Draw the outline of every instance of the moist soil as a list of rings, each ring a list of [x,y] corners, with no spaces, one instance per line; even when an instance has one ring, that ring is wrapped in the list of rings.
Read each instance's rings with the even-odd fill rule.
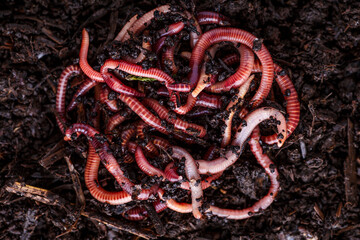
[[[185,7],[220,12],[232,19],[234,26],[248,31],[261,38],[276,62],[286,70],[295,85],[301,104],[301,115],[298,127],[281,149],[269,149],[269,155],[279,169],[281,189],[274,203],[260,214],[245,220],[237,221],[210,216],[198,221],[190,214],[176,213],[168,209],[143,221],[133,222],[124,219],[121,214],[127,207],[143,204],[135,202],[125,206],[111,206],[97,202],[89,193],[85,186],[83,177],[86,161],[83,156],[87,148],[86,141],[79,141],[75,148],[64,142],[55,120],[55,95],[58,78],[65,67],[78,62],[82,28],[86,27],[91,32],[89,63],[97,66],[104,61],[107,46],[128,19],[137,13],[141,14],[167,2],[163,1],[50,1],[46,0],[28,1],[7,0],[0,3],[0,138],[1,199],[0,220],[1,239],[53,239],[57,236],[64,239],[137,239],[137,235],[167,239],[360,239],[359,179],[360,175],[359,161],[360,115],[359,109],[360,95],[360,3],[356,1],[282,1],[230,1],[222,0],[189,2],[185,1],[175,1]],[[265,173],[256,162],[247,148],[242,157],[205,195],[206,201],[240,209],[249,206],[266,194],[269,183]],[[186,199],[187,192],[181,190],[171,193],[180,199]],[[100,170],[103,181],[112,181],[109,175]],[[11,191],[18,182],[20,187],[15,194]],[[85,199],[81,199],[79,188],[83,189]],[[72,162],[75,170],[69,171]],[[70,88],[68,96],[75,92]]]

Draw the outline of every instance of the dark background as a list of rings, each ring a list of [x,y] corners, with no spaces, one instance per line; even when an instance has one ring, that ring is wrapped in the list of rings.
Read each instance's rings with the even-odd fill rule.
[[[236,1],[214,0],[210,1],[195,1],[196,10],[218,11],[236,22],[235,26],[248,31],[262,39],[277,63],[287,70],[298,92],[301,103],[301,119],[297,129],[281,150],[272,151],[271,158],[275,161],[280,173],[281,190],[275,201],[262,215],[238,222],[215,218],[198,221],[189,214],[179,214],[167,210],[159,216],[166,229],[165,238],[194,239],[262,239],[347,239],[360,239],[358,180],[352,178],[352,188],[346,188],[351,171],[344,168],[346,161],[357,161],[357,175],[359,179],[359,161],[357,157],[360,134],[359,122],[360,80],[360,5],[358,1],[257,1]],[[128,19],[139,11],[144,12],[166,2],[146,1],[17,1],[0,2],[0,162],[1,180],[0,239],[52,239],[66,230],[76,219],[59,207],[42,204],[25,197],[9,193],[4,188],[16,181],[50,190],[72,203],[76,203],[76,197],[66,163],[62,158],[48,169],[38,164],[62,138],[54,117],[56,87],[58,78],[64,67],[78,62],[81,30],[84,26],[91,31],[90,58],[96,64],[96,56],[103,51],[102,45],[114,37],[108,34],[110,26],[116,26],[116,34]],[[257,186],[256,179],[263,173],[252,158],[237,164],[231,171],[235,176],[232,186],[219,186],[227,191],[229,202],[243,199],[246,194],[248,199],[257,200],[263,192],[252,195],[244,188]],[[78,239],[119,238],[135,239],[133,235],[110,228],[81,216],[76,229],[61,238]],[[84,188],[87,207],[102,214],[120,218],[114,208],[97,203]],[[73,153],[72,160],[82,182],[85,160]],[[135,224],[141,228],[155,231],[149,219]],[[70,205],[74,215],[79,209],[79,205]]]

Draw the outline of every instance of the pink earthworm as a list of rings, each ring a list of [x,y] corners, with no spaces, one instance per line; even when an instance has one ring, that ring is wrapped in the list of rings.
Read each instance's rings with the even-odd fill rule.
[[[192,211],[195,218],[199,219],[203,216],[202,215],[200,211],[200,207],[202,206],[203,200],[203,193],[201,185],[201,178],[198,172],[196,163],[192,156],[184,149],[173,145],[172,149],[172,153],[171,155],[175,158],[180,159],[185,158],[185,174],[189,181],[190,189],[192,200]]]
[[[125,111],[114,114],[108,121],[106,125],[105,132],[105,134],[109,136],[111,133],[115,128],[116,127],[127,119],[130,114],[131,113],[129,109],[125,110]]]
[[[226,119],[223,119],[226,126],[223,135],[222,133],[223,137],[221,144],[222,149],[223,148],[229,144],[231,140],[231,136],[232,124],[233,117],[237,108],[242,106],[244,100],[243,100],[250,86],[251,81],[254,79],[254,75],[251,75],[238,90],[239,90],[236,96],[236,100],[230,102],[226,109],[227,112],[228,110],[229,116],[228,115]]]
[[[81,71],[80,67],[76,65],[70,65],[64,69],[60,76],[56,94],[56,110],[57,114],[56,119],[59,127],[62,132],[65,133],[66,126],[63,125],[67,122],[67,120],[66,122],[65,111],[66,107],[65,104],[66,90],[68,82],[69,79],[74,75],[78,75],[82,72]]]
[[[167,202],[166,203],[167,207],[174,211],[181,213],[189,213],[193,212],[192,204],[186,203],[180,203],[176,201],[173,199],[165,199],[163,196],[165,192],[163,189],[159,189],[158,192],[160,199],[161,199]]]
[[[158,32],[159,36],[159,38],[163,37],[170,36],[177,34],[181,31],[182,31],[185,25],[183,22],[177,22],[172,24],[171,24],[167,27],[163,29],[162,29]]]
[[[127,22],[123,27],[116,37],[115,37],[114,41],[118,41],[123,42],[123,39],[125,35],[134,23],[134,22],[138,20],[138,18],[137,20],[138,14],[135,15],[128,21]]]
[[[214,206],[210,206],[210,207],[207,211],[212,213],[212,214],[220,217],[224,217],[230,219],[236,219],[236,220],[248,218],[261,211],[269,207],[274,200],[278,192],[280,185],[278,181],[279,174],[275,166],[268,156],[264,154],[261,146],[259,142],[260,138],[260,132],[258,127],[256,127],[253,132],[251,138],[249,142],[250,148],[252,152],[256,158],[259,164],[263,167],[271,182],[270,188],[266,196],[265,196],[254,204],[254,205],[248,208],[240,210],[229,209],[225,209]]]
[[[255,110],[246,116],[243,122],[239,128],[238,128],[233,140],[231,149],[227,151],[224,157],[220,157],[216,159],[211,161],[197,160],[199,167],[199,174],[213,174],[221,172],[236,162],[243,150],[246,141],[255,127],[261,122],[268,119],[272,119],[277,121],[278,136],[277,143],[278,146],[281,147],[286,139],[286,124],[285,117],[277,110],[273,108],[268,107],[264,107]]]

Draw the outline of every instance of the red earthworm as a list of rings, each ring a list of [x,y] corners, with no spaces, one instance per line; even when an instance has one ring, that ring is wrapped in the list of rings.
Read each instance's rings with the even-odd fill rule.
[[[222,96],[208,94],[204,92],[201,92],[198,96],[198,98],[195,104],[195,106],[210,108],[216,109],[220,109],[222,104],[221,97]],[[169,97],[169,93],[167,89],[165,87],[161,87],[157,90],[157,94],[161,96],[164,96]],[[169,86],[168,88],[175,91],[177,90],[171,89]]]
[[[274,67],[272,59],[270,54],[264,45],[253,35],[243,30],[234,28],[218,28],[209,31],[203,34],[199,40],[197,44],[193,50],[192,55],[190,61],[190,65],[191,71],[189,74],[190,85],[193,87],[198,83],[199,75],[199,68],[204,55],[207,48],[212,45],[219,42],[226,41],[239,42],[245,45],[254,50],[261,63],[263,67],[263,73],[261,78],[261,82],[259,88],[254,96],[251,101],[252,106],[255,107],[259,105],[268,94],[270,90],[274,75]]]
[[[222,58],[222,61],[227,65],[232,65],[236,63],[239,63],[240,59],[240,56],[238,54],[234,53],[232,54],[226,55],[226,56]],[[255,64],[254,62],[253,68],[254,70]],[[253,71],[252,69],[252,73],[254,73]],[[255,62],[257,62],[256,60]]]
[[[201,185],[201,179],[197,169],[197,166],[194,159],[192,157],[185,149],[178,147],[174,146],[173,148],[172,146],[172,154],[171,154],[173,157],[178,159],[185,158],[185,174],[189,181],[190,188],[192,200],[192,211],[195,218],[199,219],[203,216],[202,215],[200,211],[200,207],[202,206],[203,200],[203,193]]]
[[[98,84],[97,82],[90,79],[87,79],[80,85],[78,89],[74,95],[67,108],[67,111],[71,111],[77,106],[78,102],[77,103],[77,98],[83,96],[91,89],[96,85]]]
[[[160,199],[161,199],[167,202],[166,203],[167,207],[174,211],[181,213],[190,213],[193,211],[192,206],[192,204],[184,203],[180,203],[172,199],[166,199],[163,197],[164,193],[165,193],[163,189],[159,189],[158,192]]]
[[[145,123],[146,122],[140,121],[136,123],[136,134],[137,138],[144,140],[145,138],[145,132],[146,128],[150,127]]]
[[[176,171],[177,169],[177,167],[174,167],[174,162],[170,162],[165,168],[164,173],[165,173],[165,177],[168,181],[173,182],[177,182],[182,180],[183,179],[182,176],[178,175]]]
[[[145,77],[155,79],[161,82],[165,83],[166,87],[169,83],[170,84],[174,83],[174,80],[168,75],[164,72],[160,70],[155,68],[151,68],[146,70],[144,70],[141,66],[121,60],[116,60],[108,59],[101,68],[101,70],[100,70],[102,74],[106,73],[108,69],[117,69],[136,76]]]
[[[194,132],[200,137],[204,137],[206,135],[206,131],[205,128],[199,125],[187,122],[182,120],[175,116],[175,118],[169,115],[170,111],[160,104],[155,100],[153,99],[147,98],[143,100],[144,104],[152,109],[158,114],[161,119],[164,119],[172,124],[174,124],[175,129],[179,129],[185,133],[192,135],[194,135],[193,131]]]
[[[136,135],[138,139],[145,140],[145,133],[144,131],[146,127],[150,127],[145,123],[146,122],[140,121],[136,124]],[[147,141],[146,145],[144,146],[144,150],[145,150],[147,154],[154,157],[159,155],[159,153],[155,145],[152,141]]]
[[[253,67],[252,73],[258,73],[262,72],[262,68],[261,63],[257,60],[255,60]],[[275,69],[275,64],[274,67]]]
[[[132,201],[132,196],[124,191],[112,192],[107,191],[101,187],[98,181],[98,171],[100,162],[100,158],[91,144],[89,144],[89,149],[85,171],[84,177],[85,179],[85,183],[90,193],[94,198],[103,203],[107,203],[113,205],[117,205],[127,203]]]
[[[56,94],[56,110],[57,114],[56,119],[59,127],[62,132],[64,133],[66,128],[64,125],[66,123],[65,110],[65,104],[66,90],[68,82],[69,79],[74,75],[79,75],[80,73],[80,67],[76,65],[70,65],[64,69],[60,76]]]
[[[123,42],[123,40],[122,40],[127,32],[128,32],[129,28],[133,25],[135,21],[137,21],[138,14],[135,15],[126,23],[118,34],[115,38],[114,41],[119,41]]]
[[[146,95],[143,93],[141,93],[134,89],[125,85],[117,78],[112,74],[110,73],[106,73],[102,74],[103,78],[106,83],[112,90],[121,94],[138,97],[143,97]]]
[[[201,181],[201,186],[202,190],[204,190],[211,186],[211,182],[219,178],[223,173],[224,172],[220,172],[209,176],[205,179]],[[190,186],[189,182],[182,182],[180,186],[180,188],[184,189],[185,190],[190,190]]]
[[[202,11],[197,14],[197,20],[200,25],[213,24],[217,24],[221,26],[226,26],[230,25],[230,19],[227,17],[219,13],[208,11]]]
[[[104,81],[100,73],[94,70],[88,63],[87,59],[89,44],[89,35],[85,28],[82,31],[82,39],[80,53],[79,59],[80,57],[79,64],[81,69],[85,74],[87,76],[91,79],[98,82],[104,82]]]
[[[287,123],[287,136],[290,136],[297,126],[299,121],[300,115],[300,105],[297,93],[295,88],[291,80],[284,70],[278,65],[274,63],[275,75],[275,79],[284,97],[286,104],[286,111],[289,116]],[[265,143],[270,144],[275,144],[277,140],[276,134],[268,136],[262,136],[261,138]],[[261,72],[262,67],[258,61],[255,61],[253,71]]]
[[[144,122],[159,131],[166,134],[168,133],[166,129],[161,125],[161,121],[140,103],[140,101],[133,97],[123,95],[119,94],[118,98],[130,107]]]
[[[130,139],[134,136],[136,131],[134,127],[128,129],[126,129],[121,132],[120,136],[121,138],[121,142],[122,152],[125,152],[126,148],[129,148],[128,144],[129,144]],[[133,153],[136,151],[134,150],[133,152],[131,151]]]
[[[250,86],[251,81],[254,79],[254,75],[251,75],[244,83],[240,88],[239,86],[239,90],[236,96],[236,100],[230,102],[226,109],[227,112],[228,110],[229,116],[225,119],[223,119],[226,127],[223,133],[223,138],[221,143],[221,147],[223,148],[229,144],[231,140],[232,120],[234,115],[237,108],[242,106],[243,102],[243,100]]]
[[[132,141],[128,141],[127,146],[129,152],[133,154],[135,154],[136,149],[138,145],[137,143]]]
[[[115,178],[120,185],[127,193],[131,194],[132,192],[133,183],[131,183],[129,179],[125,177],[123,172],[114,156],[110,152],[110,150],[107,142],[101,142],[97,139],[101,139],[101,136],[97,130],[88,125],[79,123],[76,123],[69,127],[66,131],[64,139],[67,141],[72,140],[72,134],[75,133],[78,135],[83,134],[87,137],[92,145],[98,153],[101,160],[106,168]]]
[[[144,208],[140,207],[135,207],[122,214],[124,218],[129,219],[127,220],[137,221],[142,220],[148,216],[147,212]],[[159,200],[158,200],[153,203],[154,208],[157,213],[161,212],[167,208],[167,204]]]
[[[94,94],[95,104],[91,111],[90,120],[93,125],[95,129],[99,130],[100,128],[101,114],[100,97],[101,86],[99,84],[95,86],[94,90]]]
[[[156,147],[157,146],[160,149],[165,150],[171,146],[169,142],[166,140],[160,137],[156,136],[152,136],[152,141]]]
[[[200,117],[206,115],[210,115],[216,113],[212,110],[207,108],[202,107],[201,107],[194,109],[190,112],[186,114],[186,117],[192,118],[196,117]]]
[[[197,102],[196,100],[195,106],[197,106],[209,108],[216,109],[220,109],[222,105],[221,96],[208,94],[203,92],[201,92],[198,97]]]
[[[225,169],[234,164],[242,152],[246,141],[255,127],[261,122],[268,119],[274,119],[277,123],[278,135],[278,139],[277,143],[280,148],[286,139],[286,124],[285,117],[276,109],[267,107],[263,107],[255,110],[246,116],[243,122],[237,131],[232,143],[237,149],[233,147],[225,153],[225,157],[220,157],[214,160],[210,161],[198,160],[197,162],[199,165],[199,174],[205,174],[210,173],[212,174],[224,171]]]
[[[190,92],[191,88],[189,84],[180,83],[177,83],[173,84],[169,84],[167,87],[167,89],[174,91],[181,92]]]
[[[161,170],[155,167],[149,163],[142,150],[140,146],[137,146],[135,153],[135,159],[138,166],[144,173],[150,176],[156,176],[165,178],[165,173]]]
[[[110,91],[110,89],[106,86],[100,90],[100,101],[102,104],[106,104],[107,108],[111,111],[114,112],[118,112],[119,110],[118,104],[116,99],[111,100],[108,98]]]
[[[183,29],[185,25],[183,22],[177,22],[172,24],[171,24],[167,27],[163,29],[159,30],[158,35],[159,33],[159,38],[167,36],[171,36],[176,34],[183,30]]]
[[[242,45],[238,48],[241,56],[240,63],[240,65],[235,73],[228,78],[221,82],[216,83],[209,87],[207,90],[211,92],[219,93],[223,91],[228,91],[232,88],[237,88],[241,86],[249,77],[250,76],[254,61],[254,55],[251,49],[244,45]]]
[[[262,148],[259,143],[260,137],[259,127],[256,127],[253,132],[251,138],[249,142],[250,148],[257,160],[259,164],[263,167],[271,182],[270,188],[266,196],[265,196],[254,204],[254,205],[248,208],[240,210],[227,209],[223,209],[215,206],[211,206],[207,211],[212,212],[212,214],[221,217],[225,217],[229,219],[243,219],[251,217],[253,214],[263,210],[267,208],[274,200],[278,192],[279,188],[278,176],[279,176],[278,172],[275,166],[268,156],[264,154]]]
[[[131,38],[129,32],[133,34],[135,36],[145,29],[151,22],[154,17],[155,17],[154,14],[155,12],[160,13],[165,13],[170,12],[170,6],[168,5],[165,5],[158,7],[148,12],[141,17],[135,22],[132,25],[125,34],[125,35],[122,40],[122,41],[126,41]]]
[[[122,112],[117,113],[110,118],[107,122],[105,130],[105,134],[108,135],[108,138],[111,137],[111,133],[113,129],[120,124],[125,121],[130,114],[130,110],[128,109]]]

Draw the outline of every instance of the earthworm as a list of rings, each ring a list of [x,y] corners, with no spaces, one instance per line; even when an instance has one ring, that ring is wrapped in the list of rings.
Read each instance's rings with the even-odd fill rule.
[[[70,127],[66,130],[64,140],[68,141],[72,139],[72,134],[75,133],[78,135],[82,134],[86,136],[89,140],[92,145],[98,153],[100,158],[102,162],[106,168],[115,178],[120,185],[127,193],[131,194],[132,192],[133,183],[131,183],[129,179],[126,178],[117,161],[113,155],[108,151],[110,150],[107,142],[99,142],[106,140],[104,139],[99,141],[98,139],[101,139],[101,136],[97,130],[88,125],[79,123],[75,123]]]
[[[84,176],[86,185],[90,193],[94,198],[103,203],[107,203],[113,205],[117,205],[127,203],[132,201],[131,195],[124,191],[112,192],[107,191],[101,187],[98,181],[98,171],[100,162],[100,158],[91,144],[89,144],[88,156]]]
[[[193,87],[198,83],[199,77],[199,69],[201,62],[204,57],[205,51],[208,47],[216,43],[223,41],[227,41],[238,42],[244,44],[255,51],[255,53],[259,59],[263,67],[263,71],[259,88],[254,96],[251,101],[251,105],[254,107],[258,106],[268,94],[270,90],[274,75],[274,67],[272,59],[266,47],[262,44],[260,40],[253,35],[243,30],[234,28],[217,28],[204,33],[201,37],[193,50],[192,55],[190,61],[190,65],[191,71],[189,74],[190,85]]]
[[[149,163],[142,150],[140,146],[137,146],[135,153],[135,159],[137,164],[142,171],[146,174],[150,176],[156,176],[165,178],[165,173],[161,170],[155,167]]]
[[[179,129],[185,133],[192,135],[194,135],[194,131],[196,135],[200,137],[204,137],[206,135],[206,131],[205,128],[199,125],[191,123],[186,122],[175,116],[175,117],[170,116],[170,111],[163,106],[159,104],[156,100],[148,98],[147,98],[143,100],[144,104],[152,109],[158,114],[161,119],[164,119],[172,124],[173,124],[176,129]]]
[[[152,127],[153,127],[159,131],[166,134],[168,133],[166,129],[161,125],[161,121],[147,109],[143,106],[140,101],[133,97],[123,95],[119,95],[118,98],[130,107],[144,122]]]
[[[122,112],[119,112],[112,116],[107,122],[105,130],[105,134],[108,136],[110,136],[113,129],[120,124],[125,121],[130,114],[130,110],[128,109]]]
[[[156,136],[152,136],[152,141],[156,147],[157,146],[160,149],[165,150],[171,146],[169,142],[166,140],[160,137]]]
[[[123,42],[123,39],[125,35],[128,31],[130,27],[134,24],[135,21],[137,21],[138,14],[135,15],[126,23],[118,34],[115,38],[114,41],[119,41]]]
[[[56,110],[57,114],[56,119],[59,127],[62,132],[64,133],[66,128],[64,125],[66,123],[65,110],[65,104],[66,90],[68,82],[69,79],[74,75],[79,75],[81,71],[79,66],[77,65],[70,65],[64,69],[60,76],[57,88],[56,97]]]
[[[79,86],[79,87],[74,95],[67,108],[67,110],[68,112],[73,110],[77,105],[78,104],[77,99],[78,98],[82,96],[83,96],[96,85],[98,84],[97,82],[90,79],[86,80]]]
[[[160,54],[160,50],[165,46],[165,43],[166,37],[161,37],[163,38],[158,39],[155,43],[153,47],[153,51],[157,54],[155,55],[158,55]]]
[[[144,70],[141,66],[121,60],[116,60],[108,59],[101,68],[101,70],[100,70],[102,74],[107,73],[108,68],[109,69],[113,69],[120,70],[133,75],[143,77],[155,79],[161,82],[165,83],[166,87],[169,83],[170,84],[174,83],[174,80],[168,75],[164,72],[160,70],[155,68],[151,68],[146,70]]]
[[[201,116],[214,114],[214,111],[210,109],[202,107],[198,107],[200,108],[193,109],[191,112],[187,113],[187,115],[186,116],[190,118],[199,117]]]
[[[127,220],[137,221],[145,219],[148,215],[147,211],[144,208],[140,207],[135,207],[131,209],[122,214],[124,218],[129,219]],[[167,208],[167,207],[166,203],[159,200],[158,200],[153,203],[154,208],[157,213],[161,212]]]
[[[255,110],[246,116],[243,122],[237,130],[236,134],[234,137],[231,148],[226,152],[225,157],[220,157],[216,159],[211,161],[197,160],[199,167],[198,169],[200,174],[213,174],[221,172],[236,162],[236,161],[241,154],[243,150],[246,141],[255,127],[260,123],[265,120],[270,119],[277,121],[278,136],[277,143],[278,146],[281,147],[286,139],[286,124],[285,117],[276,109],[267,107],[263,107]]]
[[[202,11],[196,14],[198,15],[196,16],[197,20],[200,25],[213,24],[217,24],[221,26],[225,26],[230,25],[229,18],[219,13],[208,11]]]
[[[134,89],[125,85],[117,78],[112,74],[108,73],[104,73],[103,75],[102,73],[103,78],[106,83],[112,90],[121,94],[125,94],[131,96],[139,97],[143,97],[146,95],[143,93],[141,93]]]
[[[191,88],[190,85],[183,83],[175,83],[173,84],[169,84],[167,87],[167,89],[174,91],[181,92],[190,92]]]
[[[202,215],[200,211],[200,207],[202,206],[203,200],[203,193],[201,185],[201,179],[197,169],[197,166],[194,160],[190,154],[184,149],[179,147],[173,146],[172,149],[172,154],[171,154],[173,157],[178,159],[185,158],[185,174],[189,181],[190,188],[192,200],[192,211],[195,218],[199,219],[203,216]]]
[[[287,128],[287,136],[290,136],[297,126],[299,121],[300,115],[300,104],[298,99],[298,95],[293,84],[291,80],[284,70],[278,65],[274,63],[275,75],[275,79],[284,97],[286,104],[286,111],[288,115]],[[262,136],[261,138],[265,143],[270,144],[275,144],[277,140],[276,134],[268,136]],[[262,67],[257,60],[255,61],[253,71],[261,72]]]
[[[128,146],[128,144],[131,138],[135,135],[136,131],[134,127],[131,127],[131,128],[123,130],[120,135],[121,139],[121,142],[122,152],[126,152],[125,151]],[[135,149],[134,147],[134,151],[135,153]]]
[[[154,17],[155,13],[155,12],[159,14],[160,13],[165,13],[170,12],[170,6],[168,5],[165,5],[158,7],[150,11],[145,14],[132,24],[132,26],[126,31],[125,35],[122,40],[123,42],[128,40],[129,38],[130,40],[130,36],[129,32],[133,34],[135,36],[145,29],[151,22]]]
[[[133,58],[129,56],[122,56],[123,59],[129,62],[134,63],[139,63],[143,61],[146,57],[145,53],[152,50],[152,47],[150,41],[147,40],[147,36],[149,35],[148,31],[144,31],[144,35],[142,41],[142,47],[136,46],[140,51],[140,54],[135,58]]]
[[[187,18],[189,23],[190,23],[188,26],[191,27],[193,26],[195,28],[190,30],[190,44],[191,48],[194,48],[199,39],[202,34],[202,31],[200,26],[197,20],[192,14],[187,11],[184,11],[184,13]],[[192,25],[191,23],[192,21],[193,23]]]
[[[254,55],[251,49],[244,45],[241,45],[239,48],[240,56],[241,54],[240,65],[237,71],[232,75],[228,78],[221,82],[214,84],[207,89],[208,91],[212,92],[219,93],[223,91],[228,91],[232,88],[237,88],[243,84],[249,77],[250,76],[254,61]]]
[[[260,132],[258,127],[256,127],[252,134],[249,142],[250,148],[252,152],[256,158],[259,164],[263,167],[271,182],[270,188],[266,196],[265,196],[254,204],[254,205],[248,208],[240,210],[227,209],[223,209],[215,206],[211,206],[207,211],[212,213],[214,215],[221,217],[225,217],[229,219],[243,219],[251,217],[254,214],[267,208],[274,200],[278,192],[279,188],[279,184],[278,179],[279,175],[277,170],[275,166],[268,156],[264,154],[262,148],[259,143],[260,137]]]
[[[226,127],[223,133],[223,138],[221,143],[221,147],[223,148],[229,144],[231,140],[231,136],[232,124],[233,117],[237,108],[242,106],[243,102],[243,100],[249,88],[251,82],[254,78],[254,75],[251,75],[238,90],[239,90],[236,96],[236,100],[230,102],[226,109],[227,112],[228,110],[229,116],[228,115],[226,119],[223,119]]]
[[[180,203],[172,199],[166,199],[163,197],[164,193],[165,193],[163,189],[159,189],[158,192],[160,199],[161,199],[167,202],[166,203],[167,207],[174,211],[181,213],[189,213],[193,212],[192,204],[184,203]]]
[[[110,111],[115,112],[119,111],[119,109],[118,104],[116,99],[114,99],[110,100],[109,97],[110,90],[108,86],[105,86],[101,88],[100,93],[100,101],[103,105],[104,103]]]
[[[175,51],[177,47],[178,44],[177,43],[173,45],[175,46],[167,47],[162,56],[162,60],[163,66],[164,66],[168,67],[172,74],[176,74],[177,73],[179,69],[176,65],[175,63],[175,59],[174,54],[175,56]]]
[[[85,28],[82,31],[82,39],[80,53],[79,60],[79,64],[81,69],[85,74],[87,76],[91,79],[98,82],[104,82],[104,79],[103,79],[101,74],[93,69],[88,63],[87,59],[89,44],[89,35]]]
[[[172,24],[171,24],[167,27],[163,29],[162,29],[158,32],[159,36],[159,38],[163,37],[170,36],[174,35],[180,32],[184,28],[185,24],[182,22],[177,22]]]

